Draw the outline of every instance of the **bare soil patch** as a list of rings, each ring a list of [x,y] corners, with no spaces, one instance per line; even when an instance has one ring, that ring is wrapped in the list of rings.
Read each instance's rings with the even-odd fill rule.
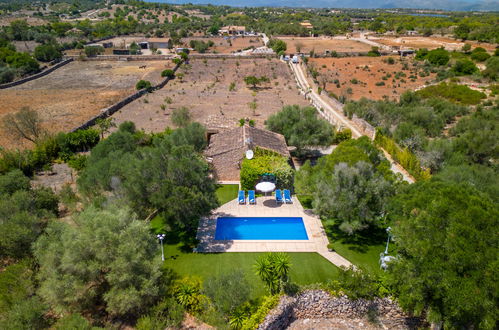
[[[372,47],[368,45],[355,40],[341,39],[335,39],[327,37],[288,37],[277,37],[287,43],[287,49],[286,53],[298,53],[297,46],[301,46],[300,53],[309,53],[313,50],[317,54],[324,54],[326,50],[340,52],[368,52]]]
[[[83,123],[100,112],[104,108],[108,107],[135,91],[135,83],[141,79],[150,80],[153,84],[161,81],[160,72],[165,69],[165,65],[172,66],[171,61],[117,62],[112,61],[104,62],[83,62],[75,61],[43,77],[12,88],[0,90],[0,97],[2,101],[0,109],[0,121],[6,114],[15,112],[24,107],[28,107],[39,112],[46,128],[50,132],[67,131]],[[0,129],[0,145],[7,148],[17,146],[15,141],[2,129]],[[146,69],[138,69],[142,65],[146,65]]]
[[[382,44],[394,47],[410,48],[417,49],[421,48],[434,49],[438,48],[443,47],[448,50],[459,50],[463,47],[464,43],[458,40],[450,38],[442,37],[386,37],[380,38],[370,37],[372,40]],[[473,46],[471,48],[482,47],[489,51],[494,51],[496,45],[485,43],[481,43],[474,41],[465,41]]]
[[[422,77],[421,75],[425,75],[422,71],[413,66],[414,60],[407,58],[391,57],[395,60],[394,64],[385,63],[388,57],[349,57],[347,58],[314,58],[309,61],[310,65],[314,66],[319,73],[318,81],[322,84],[324,78],[327,81],[326,86],[326,90],[333,93],[337,96],[344,96],[350,100],[358,100],[363,97],[376,100],[383,99],[384,96],[390,99],[398,100],[401,94],[407,90],[413,90],[434,79],[435,75],[431,73],[427,76]]]
[[[173,110],[184,106],[190,109],[193,120],[204,124],[209,128],[215,128],[219,129],[235,127],[241,118],[247,118],[255,120],[257,126],[262,127],[266,119],[272,114],[280,110],[284,105],[297,104],[304,106],[309,104],[298,92],[294,78],[286,64],[276,59],[211,59],[205,60],[197,59],[190,61],[190,69],[179,69],[185,75],[183,79],[178,78],[168,83],[165,87],[129,104],[113,115],[118,124],[124,121],[133,121],[138,128],[151,132],[163,131],[167,127],[173,127],[171,120],[171,114]],[[246,87],[243,78],[248,75],[267,76],[271,81],[256,92]],[[249,103],[256,99],[257,108],[254,112],[250,107]],[[229,90],[231,83],[235,83],[233,92]]]

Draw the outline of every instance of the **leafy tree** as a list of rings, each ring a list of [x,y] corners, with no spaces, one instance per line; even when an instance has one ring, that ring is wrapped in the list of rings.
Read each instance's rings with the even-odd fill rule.
[[[440,48],[429,51],[426,57],[426,58],[431,64],[441,66],[446,65],[449,61],[450,57],[448,51],[442,48]]]
[[[0,84],[6,83],[10,82],[14,80],[16,74],[16,70],[8,67],[1,67],[0,65]]]
[[[289,280],[289,271],[291,267],[290,259],[288,254],[280,252],[272,252],[264,255],[257,259],[255,265],[255,272],[265,284],[271,295],[277,294],[284,290],[284,286]]]
[[[497,274],[499,246],[496,230],[498,226],[499,210],[487,197],[468,186],[431,180],[410,185],[391,202],[390,218],[394,219],[393,231],[400,255],[389,267],[390,280],[397,292],[399,302],[403,308],[418,315],[425,311],[429,321],[441,324],[446,328],[471,328],[492,329],[496,327],[498,320],[496,306],[499,291]]]
[[[462,60],[457,60],[453,67],[452,66],[452,71],[457,75],[459,76],[464,75],[469,75],[479,71],[475,64],[471,61],[467,59],[460,59]]]
[[[104,138],[104,134],[109,132],[110,128],[116,127],[116,124],[114,123],[114,119],[113,117],[110,117],[106,118],[101,118],[97,119],[96,124],[100,130],[101,138],[102,139]]]
[[[0,195],[11,195],[18,191],[23,190],[30,190],[30,182],[29,178],[24,175],[21,171],[16,169],[9,172],[4,175],[0,175]]]
[[[270,39],[267,45],[270,48],[277,54],[279,55],[283,53],[287,50],[287,44],[283,40],[277,39]]]
[[[493,56],[486,61],[486,69],[482,72],[484,76],[497,81],[499,78],[499,56]]]
[[[162,71],[161,76],[164,77],[173,78],[175,75],[174,71],[170,69],[167,69]]]
[[[90,57],[94,57],[98,55],[100,55],[104,53],[104,48],[101,46],[85,46],[84,49],[86,56]]]
[[[218,310],[224,313],[224,315],[229,316],[238,307],[248,300],[250,293],[250,286],[247,280],[246,280],[243,272],[239,270],[237,270],[227,273],[223,273],[217,276],[214,276],[207,279],[204,284],[204,292],[212,301]]]
[[[481,62],[485,61],[491,57],[486,51],[486,50],[480,47],[478,47],[474,49],[471,54],[471,58],[476,61]]]
[[[334,131],[334,127],[325,120],[318,117],[316,109],[312,107],[305,107],[301,108],[296,105],[283,107],[281,111],[269,117],[265,123],[267,129],[284,135],[286,139],[287,144],[297,147],[299,152],[303,149],[310,146],[325,146],[330,145],[333,141]]]
[[[269,82],[269,81],[268,77],[264,76],[259,77],[253,76],[247,76],[245,77],[244,78],[244,82],[245,82],[247,86],[251,86],[254,89],[256,89],[258,85],[260,85],[263,83]]]
[[[101,210],[94,207],[89,207],[74,219],[76,226],[60,222],[51,222],[44,235],[35,243],[34,253],[40,266],[39,276],[40,284],[39,295],[58,311],[91,312],[98,306],[103,306],[106,312],[113,316],[136,315],[145,311],[157,301],[162,291],[161,276],[161,262],[157,253],[157,244],[150,233],[147,223],[137,220],[127,207],[111,206]]]
[[[61,52],[55,44],[51,43],[48,44],[46,44],[40,45],[35,48],[34,55],[36,59],[42,62],[50,62],[55,60],[59,60],[63,57]]]
[[[191,115],[189,109],[186,107],[179,107],[181,108],[174,109],[171,116],[172,123],[178,127],[186,127],[191,121]]]
[[[143,80],[139,80],[136,85],[136,88],[137,90],[148,89],[148,90],[151,89],[152,86],[150,81]]]
[[[77,330],[94,330],[97,328],[92,327],[90,323],[83,317],[79,314],[73,313],[65,316],[60,319],[54,324],[53,329],[58,330],[74,329]]]
[[[41,119],[36,111],[32,110],[27,107],[22,107],[20,111],[19,111],[14,114],[7,114],[3,119],[3,126],[6,131],[13,136],[19,139],[25,139],[32,142],[36,143],[40,139],[44,133],[44,131],[41,126]]]
[[[385,214],[385,205],[388,199],[393,193],[393,188],[390,182],[384,179],[382,175],[378,174],[373,171],[372,166],[364,162],[359,162],[351,167],[344,163],[340,163],[334,167],[334,172],[329,175],[321,176],[321,180],[317,184],[317,192],[314,197],[313,207],[323,217],[341,220],[340,229],[346,233],[351,234],[364,229],[371,225],[379,225],[375,222]]]
[[[21,301],[13,306],[0,321],[0,327],[3,329],[29,329],[44,328],[48,326],[48,322],[44,317],[48,309],[47,307],[38,297],[34,296]]]
[[[373,57],[377,57],[381,55],[379,51],[379,48],[377,47],[372,47],[370,51],[366,54],[369,56]]]
[[[181,306],[187,310],[192,312],[196,312],[201,309],[201,305],[203,298],[201,291],[201,279],[194,277],[187,277],[180,280],[176,282],[173,289],[173,293],[176,300]]]

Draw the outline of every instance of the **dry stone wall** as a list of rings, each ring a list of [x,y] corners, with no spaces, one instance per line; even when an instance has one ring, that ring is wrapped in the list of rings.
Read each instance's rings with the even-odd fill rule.
[[[2,84],[0,84],[0,89],[4,89],[16,86],[42,77],[69,63],[74,60],[70,58],[71,59],[66,59],[43,71],[36,74],[31,75],[27,77],[13,82]]]
[[[150,89],[142,89],[138,91],[116,103],[106,108],[101,110],[101,113],[79,126],[71,130],[72,132],[88,128],[96,124],[97,120],[106,118],[110,116],[122,108],[126,105],[146,94],[152,91],[160,89],[164,87],[172,78],[167,77],[157,85],[154,86]],[[176,72],[182,63],[178,63],[173,69],[174,72]]]
[[[294,321],[300,319],[326,319],[330,318],[351,319],[367,318],[368,315],[375,316],[385,324],[389,324],[390,328],[407,329],[414,329],[425,325],[423,320],[405,314],[395,302],[388,298],[377,298],[371,301],[363,299],[355,300],[351,300],[344,296],[337,297],[321,290],[307,290],[295,297],[283,296],[278,305],[267,316],[258,329],[263,330],[278,330],[285,329]]]

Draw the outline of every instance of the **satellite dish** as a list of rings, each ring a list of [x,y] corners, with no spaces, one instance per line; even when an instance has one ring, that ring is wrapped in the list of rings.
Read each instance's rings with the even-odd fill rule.
[[[246,158],[248,159],[252,159],[254,156],[254,152],[251,150],[247,150],[246,153]]]

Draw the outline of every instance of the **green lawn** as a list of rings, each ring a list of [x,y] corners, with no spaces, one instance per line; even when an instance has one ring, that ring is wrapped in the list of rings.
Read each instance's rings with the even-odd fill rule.
[[[219,185],[219,186],[216,191],[216,194],[220,203],[220,205],[222,205],[236,198],[238,193],[239,187],[238,185],[230,184],[222,184],[224,185]]]
[[[370,230],[354,235],[348,235],[340,231],[337,224],[329,220],[323,220],[323,224],[330,242],[331,242],[336,252],[344,257],[354,264],[364,268],[370,272],[375,273],[380,273],[379,258],[381,252],[384,252],[387,236],[385,230]],[[395,246],[392,242],[390,245],[389,253],[393,254]]]
[[[266,294],[263,284],[254,273],[253,266],[260,253],[213,253],[208,254],[198,253],[184,253],[175,245],[165,245],[165,266],[172,269],[178,274],[182,276],[191,275],[195,275],[204,279],[217,274],[234,270],[242,270],[251,286],[253,298]],[[301,285],[323,282],[336,277],[339,269],[317,253],[289,253],[292,265],[290,275],[291,281]]]

